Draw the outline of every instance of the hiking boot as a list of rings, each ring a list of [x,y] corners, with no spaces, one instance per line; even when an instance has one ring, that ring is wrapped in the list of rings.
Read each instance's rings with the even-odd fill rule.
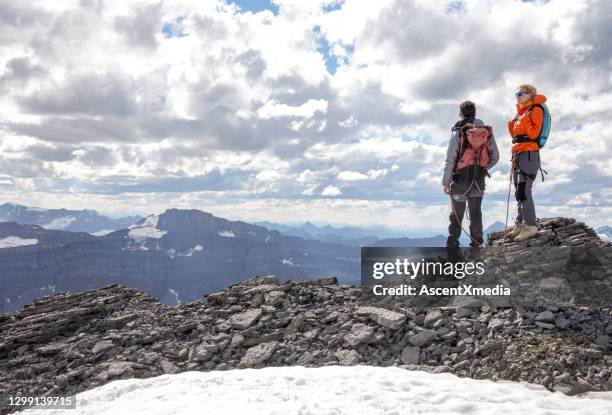
[[[525,225],[521,221],[521,223],[516,224],[514,228],[510,231],[509,231],[507,235],[511,238],[513,239],[514,238],[518,235]]]
[[[519,233],[514,239],[515,242],[520,242],[535,236],[538,234],[538,227],[535,225],[524,225],[520,232]]]

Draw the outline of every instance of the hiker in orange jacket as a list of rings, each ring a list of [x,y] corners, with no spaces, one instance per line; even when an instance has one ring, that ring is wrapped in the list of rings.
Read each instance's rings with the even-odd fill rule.
[[[508,124],[508,131],[513,139],[512,152],[513,181],[515,188],[515,194],[518,204],[518,214],[515,221],[515,227],[512,235],[515,241],[522,241],[537,235],[535,207],[532,195],[532,185],[541,166],[540,161],[539,146],[537,141],[544,121],[544,112],[542,108],[534,105],[545,103],[547,99],[544,95],[538,94],[536,88],[530,84],[521,84],[515,94],[517,101],[517,114]]]

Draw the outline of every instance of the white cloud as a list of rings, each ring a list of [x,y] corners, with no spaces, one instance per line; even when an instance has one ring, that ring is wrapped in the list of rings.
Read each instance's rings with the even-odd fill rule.
[[[386,169],[370,169],[364,174],[359,172],[351,171],[344,171],[340,172],[337,176],[339,180],[347,181],[368,180],[376,179],[387,174],[388,170]]]
[[[268,100],[257,112],[260,117],[264,119],[276,117],[291,116],[295,116],[305,118],[312,118],[317,112],[319,113],[326,114],[328,103],[324,100],[317,100],[309,99],[308,101],[299,106],[291,106],[284,104],[279,104],[277,100]]]
[[[254,177],[258,180],[265,181],[273,181],[278,180],[281,178],[281,174],[279,172],[272,170],[265,170],[260,172]]]
[[[364,180],[368,179],[368,175],[359,172],[351,171],[343,171],[338,174],[338,179],[340,180],[349,181],[360,180]]]
[[[193,0],[124,2],[116,1],[86,1],[7,3],[0,6],[0,16],[5,27],[0,42],[0,197],[11,201],[50,207],[95,207],[110,214],[136,213],[147,214],[162,206],[199,207],[204,194],[210,211],[234,202],[265,197],[272,205],[241,204],[237,212],[260,219],[281,220],[284,208],[299,206],[318,219],[335,216],[325,203],[350,200],[352,210],[360,199],[364,204],[352,216],[357,224],[363,220],[404,223],[406,215],[428,212],[441,223],[447,220],[447,202],[438,185],[450,127],[456,121],[459,102],[470,98],[477,103],[479,116],[494,128],[502,157],[487,186],[486,214],[498,220],[504,216],[510,142],[505,123],[514,114],[514,90],[519,83],[532,82],[548,97],[553,117],[552,135],[541,156],[549,177],[535,186],[538,215],[572,215],[595,225],[610,224],[612,170],[609,114],[612,109],[612,57],[609,1],[593,0],[533,2],[469,0],[461,10],[448,10],[448,0],[376,1],[347,0],[335,5],[333,1],[276,0],[280,12],[241,13],[233,3]],[[404,205],[400,215],[371,213],[396,202]],[[166,24],[176,33],[168,37],[161,31]],[[333,74],[325,67],[332,62],[339,64]]]
[[[328,185],[322,190],[321,195],[324,196],[338,196],[342,194],[342,192],[340,188],[336,186],[332,185]]]
[[[348,128],[356,126],[358,123],[358,121],[354,115],[350,115],[349,117],[344,120],[336,122],[339,124],[337,125],[340,125],[342,127]]]

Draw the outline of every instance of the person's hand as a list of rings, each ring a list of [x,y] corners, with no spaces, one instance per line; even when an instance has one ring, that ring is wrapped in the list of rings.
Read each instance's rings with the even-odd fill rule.
[[[517,169],[518,167],[518,158],[514,156],[513,156],[511,160],[511,163],[512,169]]]
[[[448,186],[443,186],[443,189],[444,193],[448,195],[449,193],[450,195],[450,186],[446,185]]]

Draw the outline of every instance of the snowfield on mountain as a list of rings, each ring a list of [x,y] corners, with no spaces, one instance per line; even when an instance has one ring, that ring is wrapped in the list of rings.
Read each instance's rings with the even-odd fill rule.
[[[594,392],[571,397],[558,392],[550,392],[542,386],[526,383],[480,380],[459,377],[447,373],[435,374],[422,371],[410,371],[395,367],[379,367],[359,365],[310,368],[300,366],[201,372],[193,371],[144,379],[117,380],[77,395],[77,409],[53,410],[30,409],[21,413],[31,415],[71,414],[75,415],[121,414],[142,415],[233,414],[264,414],[269,415],[310,414],[314,415],[333,414],[389,414],[528,414],[532,415],[557,414],[612,414],[612,392]]]

